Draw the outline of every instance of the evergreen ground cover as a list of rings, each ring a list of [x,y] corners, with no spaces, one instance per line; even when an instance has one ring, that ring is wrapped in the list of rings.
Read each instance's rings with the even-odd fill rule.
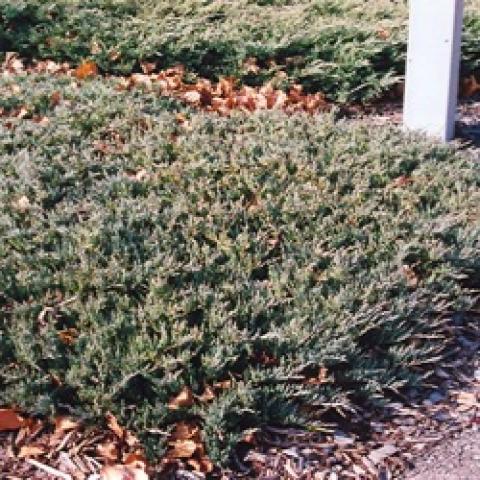
[[[451,312],[469,310],[475,301],[480,283],[480,165],[472,155],[388,128],[376,128],[335,118],[335,114],[314,116],[265,112],[224,118],[195,111],[152,93],[116,91],[114,80],[91,80],[79,84],[69,78],[30,75],[0,79],[0,107],[5,111],[27,105],[29,113],[0,123],[0,405],[17,405],[32,413],[68,412],[91,420],[110,411],[140,435],[153,454],[165,449],[165,438],[148,432],[152,429],[166,431],[181,419],[200,423],[211,458],[226,463],[231,448],[246,429],[269,424],[296,424],[317,428],[326,403],[344,409],[359,402],[380,403],[400,389],[421,387],[448,349]],[[194,397],[173,410],[169,404],[182,390],[192,392]]]
[[[249,84],[257,85],[273,79],[278,84],[300,83],[308,90],[324,92],[330,99],[337,101],[368,101],[388,91],[403,76],[405,64],[407,0],[245,0],[227,1],[182,0],[6,0],[0,2],[0,51],[13,51],[32,59],[48,58],[59,61],[69,60],[76,65],[86,58],[95,61],[105,73],[126,74],[141,70],[140,61],[155,62],[159,69],[179,63],[185,65],[192,78],[197,75],[213,79],[232,74]],[[480,63],[480,0],[467,0],[463,57],[463,73],[467,75],[478,70]]]

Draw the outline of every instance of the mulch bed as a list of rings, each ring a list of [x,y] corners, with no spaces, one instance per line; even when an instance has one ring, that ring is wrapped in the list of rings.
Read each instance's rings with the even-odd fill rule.
[[[461,99],[458,111],[456,129],[456,137],[455,142],[466,148],[480,148],[480,93],[471,97]],[[373,105],[357,112],[354,118],[359,118],[377,125],[383,125],[388,124],[397,125],[401,125],[403,120],[403,106],[401,102],[396,101],[394,102],[382,102],[376,105]]]
[[[400,393],[398,399],[376,409],[360,409],[325,425],[325,431],[313,433],[303,430],[269,427],[255,434],[249,443],[240,448],[231,470],[214,470],[210,476],[224,480],[238,478],[268,480],[330,480],[353,479],[365,480],[401,478],[414,464],[416,460],[427,454],[435,446],[457,434],[480,424],[480,360],[476,357],[480,347],[479,312],[469,314],[468,319],[457,323],[457,344],[452,350],[448,361],[434,370],[429,390],[412,390]],[[117,425],[107,422],[107,427],[85,427],[66,418],[56,419],[56,425],[46,423],[38,430],[29,435],[23,430],[0,434],[0,479],[22,479],[47,480],[59,478],[77,480],[142,480],[146,478],[198,480],[209,477],[181,460],[169,461],[161,460],[145,469],[150,477],[145,476],[141,448],[134,437]],[[119,469],[121,464],[129,466],[124,470],[115,470],[115,475],[100,474],[103,465],[114,465]],[[34,448],[40,448],[38,455]]]
[[[399,478],[433,447],[457,433],[480,423],[480,363],[476,356],[480,343],[478,324],[480,316],[473,316],[468,326],[463,327],[458,339],[458,345],[451,355],[451,361],[435,370],[429,391],[410,391],[397,401],[389,403],[381,410],[365,410],[352,413],[342,430],[334,426],[331,434],[310,435],[300,431],[269,429],[262,437],[261,447],[252,452],[246,457],[253,463],[249,466],[248,477],[263,479],[311,479],[320,480],[353,479],[382,479]]]
[[[458,124],[457,129],[459,136],[472,144],[471,146],[480,147],[480,96],[478,96],[473,99],[462,103],[460,107],[460,120]]]

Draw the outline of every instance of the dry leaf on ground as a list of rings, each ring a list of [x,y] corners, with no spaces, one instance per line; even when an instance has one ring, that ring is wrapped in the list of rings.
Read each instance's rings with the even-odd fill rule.
[[[120,465],[115,465],[104,467],[101,471],[100,476],[100,480],[148,480],[149,478],[145,471],[141,469]]]
[[[471,75],[471,76],[467,78],[462,81],[461,90],[461,95],[467,97],[471,97],[480,92],[480,83],[477,79],[475,75]]]
[[[97,66],[94,62],[90,61],[85,61],[76,68],[74,72],[74,76],[78,79],[81,80],[98,75],[98,68]]]
[[[143,453],[139,452],[134,452],[136,453],[130,453],[125,456],[123,463],[128,466],[131,467],[145,470],[147,465],[147,461],[145,456]]]
[[[197,425],[185,422],[180,422],[175,426],[175,430],[172,433],[170,438],[172,441],[185,440],[193,439],[200,440],[200,430]]]
[[[58,91],[54,91],[50,97],[50,105],[53,107],[58,106],[61,101],[61,93]]]
[[[80,422],[76,421],[69,417],[65,416],[59,416],[54,419],[55,425],[55,432],[66,432],[77,428],[80,426]]]
[[[198,445],[197,441],[191,440],[180,440],[169,443],[172,448],[170,449],[167,455],[170,458],[189,458],[193,456],[197,449]]]
[[[140,443],[136,436],[126,429],[121,426],[114,415],[108,412],[106,416],[107,424],[108,428],[120,439],[125,442],[128,446],[132,447],[138,445]]]
[[[66,345],[70,346],[74,344],[77,336],[78,336],[78,331],[74,328],[67,328],[69,329],[62,330],[58,332],[58,336],[61,342]]]
[[[18,457],[21,458],[33,457],[42,455],[46,453],[46,451],[45,447],[40,446],[36,445],[24,445],[26,446],[22,446],[18,454]]]
[[[114,462],[118,460],[118,456],[119,454],[118,449],[116,444],[110,441],[106,441],[106,442],[99,444],[96,448],[98,455],[109,462]]]
[[[118,438],[123,439],[125,434],[125,430],[121,427],[116,418],[113,414],[109,413],[106,414],[107,425],[108,427]]]
[[[16,411],[12,409],[0,409],[0,431],[4,431],[15,430],[20,429],[24,424],[24,419],[18,415]]]
[[[204,392],[198,397],[201,402],[206,403],[215,399],[216,397],[215,393],[212,387],[208,386],[206,386]]]
[[[31,205],[31,204],[27,196],[24,195],[14,202],[12,206],[18,211],[22,213],[26,212],[30,209]]]
[[[194,401],[192,392],[190,388],[184,387],[178,395],[170,400],[168,407],[171,410],[175,410],[184,407],[189,407],[193,405]]]

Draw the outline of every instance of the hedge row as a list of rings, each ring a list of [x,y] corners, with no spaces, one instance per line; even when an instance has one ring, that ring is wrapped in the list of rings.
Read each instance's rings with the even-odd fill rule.
[[[127,74],[140,69],[140,61],[155,62],[159,69],[179,63],[185,64],[191,74],[213,78],[234,74],[248,84],[259,84],[272,79],[280,85],[298,81],[308,90],[322,91],[335,101],[367,101],[388,91],[403,75],[405,63],[407,0],[376,0],[372,1],[358,0],[240,0],[233,2],[214,2],[198,0],[120,0],[1,0],[0,5],[0,51],[14,51],[29,58],[50,58],[61,61],[67,60],[76,64],[87,58],[96,61],[105,73]],[[480,0],[467,0],[467,11],[463,66],[465,75],[480,67]],[[257,66],[252,68],[250,57],[257,60]]]

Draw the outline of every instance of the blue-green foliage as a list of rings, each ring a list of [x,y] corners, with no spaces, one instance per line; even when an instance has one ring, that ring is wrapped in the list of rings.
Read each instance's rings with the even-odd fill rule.
[[[67,60],[76,64],[87,58],[93,59],[105,73],[124,74],[140,70],[140,60],[154,61],[160,69],[179,63],[184,64],[191,73],[212,78],[233,74],[250,84],[260,84],[272,78],[279,85],[298,81],[308,90],[319,90],[335,101],[367,101],[388,91],[403,75],[405,61],[407,14],[406,1],[376,0],[367,3],[363,0],[295,0],[267,1],[238,0],[229,2],[152,0],[0,0],[0,51],[15,51],[28,58],[50,58],[60,61]],[[468,74],[479,67],[480,52],[478,39],[480,21],[478,0],[468,0],[464,48],[464,73]],[[245,60],[251,57],[257,58],[259,71],[249,72],[243,67]]]
[[[269,423],[309,422],[308,413],[327,402],[381,401],[391,390],[420,384],[448,345],[445,311],[468,309],[480,284],[479,203],[480,169],[471,156],[391,129],[338,121],[330,116],[285,115],[273,112],[226,118],[195,113],[154,94],[116,91],[112,82],[88,81],[78,88],[72,80],[32,76],[0,80],[0,108],[29,107],[29,116],[0,123],[0,404],[14,404],[37,413],[65,410],[91,418],[112,410],[126,424],[140,433],[151,448],[164,448],[158,437],[147,434],[148,428],[167,428],[179,419],[200,419],[212,457],[225,462],[230,447],[244,429]],[[186,385],[199,395],[207,386],[231,378],[233,387],[217,394],[216,401],[173,412],[167,409],[168,401]],[[324,366],[332,382],[322,385],[304,383]],[[77,331],[70,346],[58,333],[70,329]],[[61,102],[54,107],[45,102],[57,91]],[[189,121],[180,125],[175,115],[181,110]],[[36,114],[48,116],[49,123],[32,121]]]

